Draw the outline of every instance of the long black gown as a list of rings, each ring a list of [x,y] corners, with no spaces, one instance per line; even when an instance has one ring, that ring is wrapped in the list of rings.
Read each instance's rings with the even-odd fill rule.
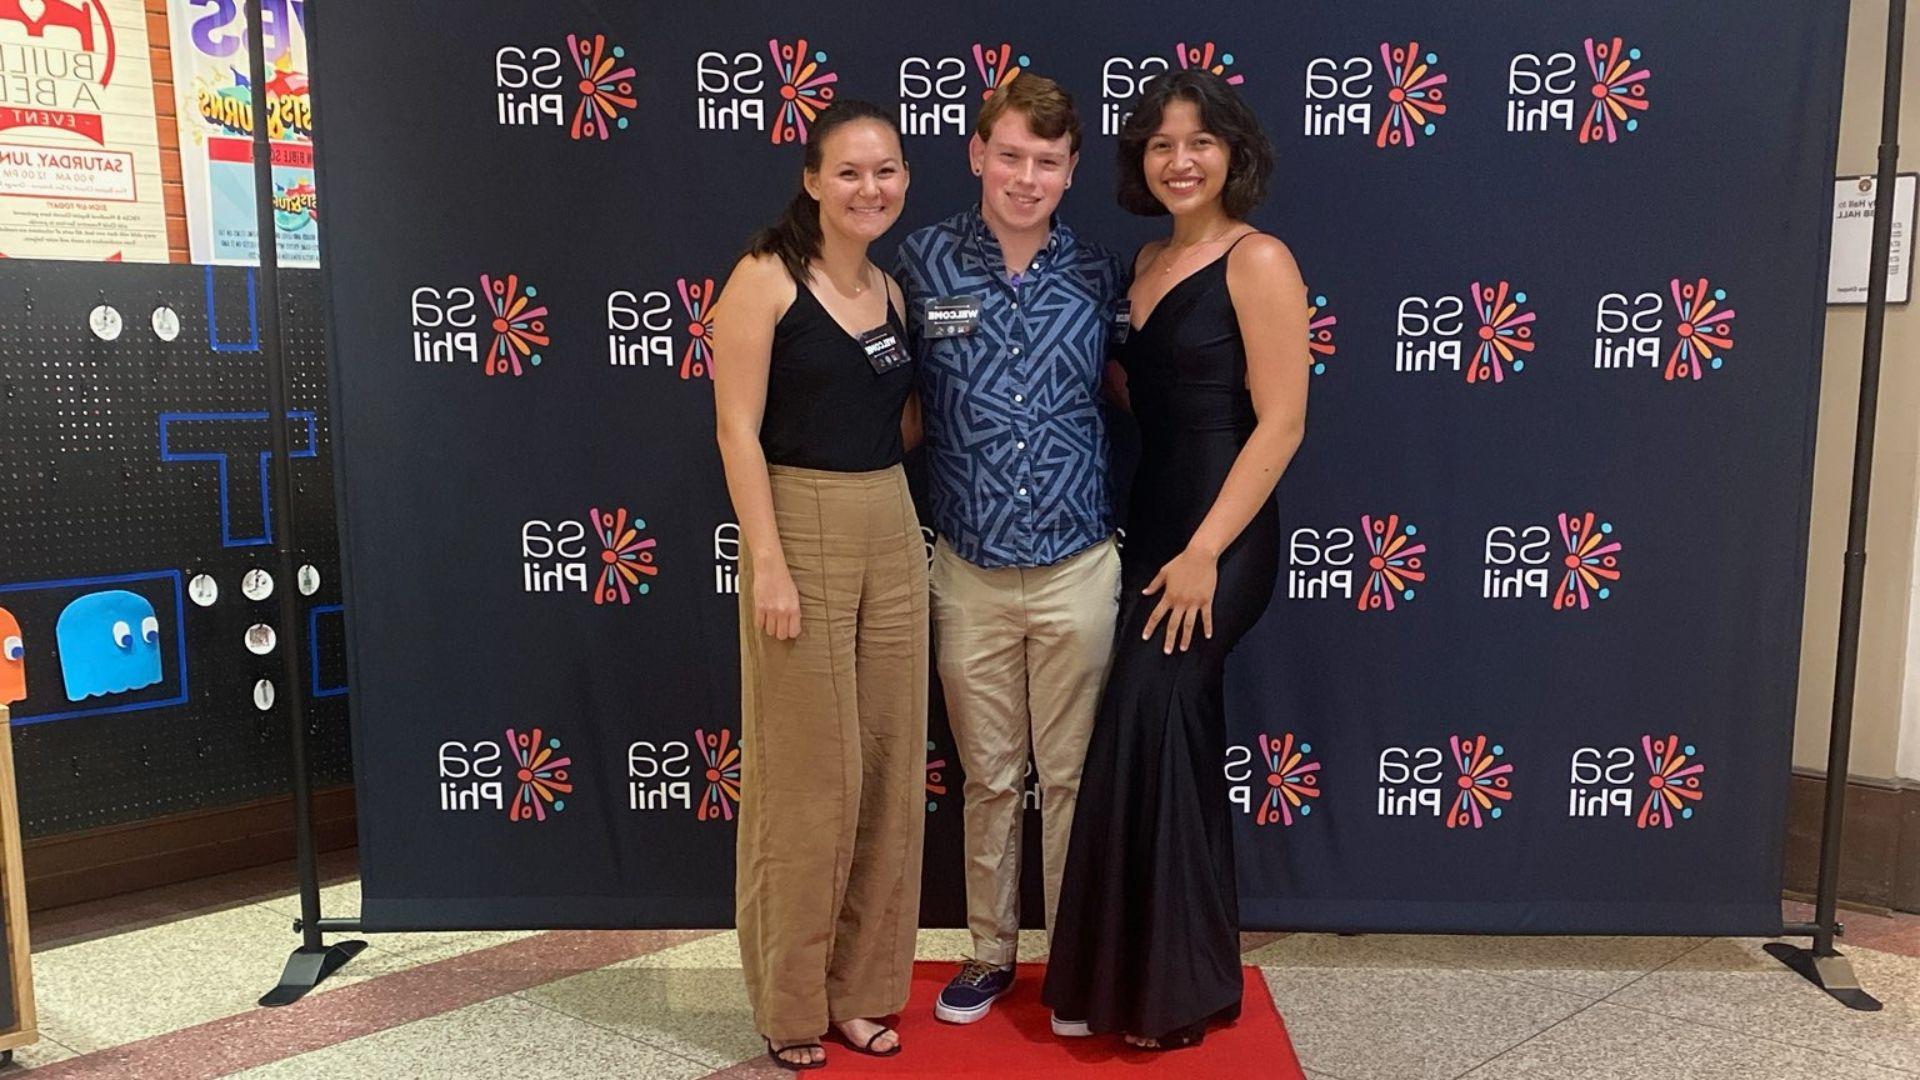
[[[1273,499],[1268,501],[1219,559],[1211,640],[1196,626],[1190,651],[1164,655],[1164,622],[1149,642],[1140,634],[1159,597],[1140,594],[1163,564],[1182,551],[1209,510],[1256,421],[1246,382],[1246,354],[1226,282],[1226,254],[1171,288],[1120,350],[1133,411],[1141,432],[1141,457],[1129,505],[1116,653],[1084,765],[1043,995],[1058,1017],[1086,1021],[1094,1033],[1119,1032],[1157,1038],[1220,1013],[1235,1013],[1242,993],[1235,869],[1224,771],[1225,727],[1222,688],[1226,656],[1267,607],[1278,573],[1279,535]]]

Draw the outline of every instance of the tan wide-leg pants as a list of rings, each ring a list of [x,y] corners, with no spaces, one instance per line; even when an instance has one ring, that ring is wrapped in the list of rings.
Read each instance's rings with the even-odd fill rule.
[[[968,921],[976,960],[999,966],[1014,964],[1020,923],[1019,891],[1022,827],[1029,745],[1040,782],[1045,923],[1051,933],[1083,763],[1112,654],[1121,574],[1117,546],[1109,539],[1058,563],[1042,567],[980,568],[961,557],[942,541],[936,546],[931,573],[937,664],[964,777],[964,820]]]
[[[754,628],[751,558],[741,559],[740,620],[742,670],[743,780],[737,851],[736,914],[745,977],[758,1031],[779,1042],[822,1035],[829,1022],[897,1013],[907,1002],[918,917],[925,804],[928,625],[927,567],[924,544],[902,469],[843,474],[772,465],[769,470],[778,532],[800,600],[801,632],[795,640],[779,641]]]

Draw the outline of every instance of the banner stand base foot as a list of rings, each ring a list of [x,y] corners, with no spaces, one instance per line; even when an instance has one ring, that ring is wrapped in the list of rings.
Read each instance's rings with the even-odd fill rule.
[[[363,940],[347,940],[328,946],[297,948],[289,957],[278,985],[258,1000],[259,1005],[269,1007],[289,1005],[299,1000],[331,974],[343,966],[367,946]]]
[[[1812,950],[1775,942],[1764,945],[1765,951],[1849,1008],[1857,1011],[1878,1012],[1883,1005],[1861,987],[1850,963],[1844,956],[1836,952],[1823,956],[1816,955]]]

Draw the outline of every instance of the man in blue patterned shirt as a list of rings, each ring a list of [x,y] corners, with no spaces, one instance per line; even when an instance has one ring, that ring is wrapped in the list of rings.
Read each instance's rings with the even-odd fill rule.
[[[917,356],[937,541],[931,574],[936,661],[965,779],[966,885],[973,954],[935,1005],[939,1019],[963,1024],[979,1020],[1012,984],[1019,924],[1020,845],[1029,744],[1041,787],[1046,923],[1051,928],[1086,748],[1110,659],[1120,585],[1108,477],[1108,439],[1099,405],[1108,345],[1124,317],[1125,271],[1113,254],[1083,241],[1053,217],[1077,163],[1081,134],[1071,99],[1055,82],[1028,72],[998,88],[980,111],[969,159],[983,186],[980,204],[907,237],[894,271],[909,297],[909,328]],[[1060,1034],[1084,1034],[1084,1024],[1054,1018]]]

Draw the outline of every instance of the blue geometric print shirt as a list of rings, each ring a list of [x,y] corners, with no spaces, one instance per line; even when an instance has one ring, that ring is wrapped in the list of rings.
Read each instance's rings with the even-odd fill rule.
[[[981,567],[1053,565],[1107,538],[1112,532],[1107,433],[1100,409],[1100,390],[1117,308],[1127,284],[1122,262],[1109,251],[1081,240],[1055,219],[1048,244],[1015,280],[1009,280],[1001,247],[976,206],[911,234],[899,250],[894,273],[908,296],[909,333],[918,363],[935,527],[959,556]],[[978,300],[979,329],[970,335],[929,338],[925,332],[926,306],[935,299]]]

